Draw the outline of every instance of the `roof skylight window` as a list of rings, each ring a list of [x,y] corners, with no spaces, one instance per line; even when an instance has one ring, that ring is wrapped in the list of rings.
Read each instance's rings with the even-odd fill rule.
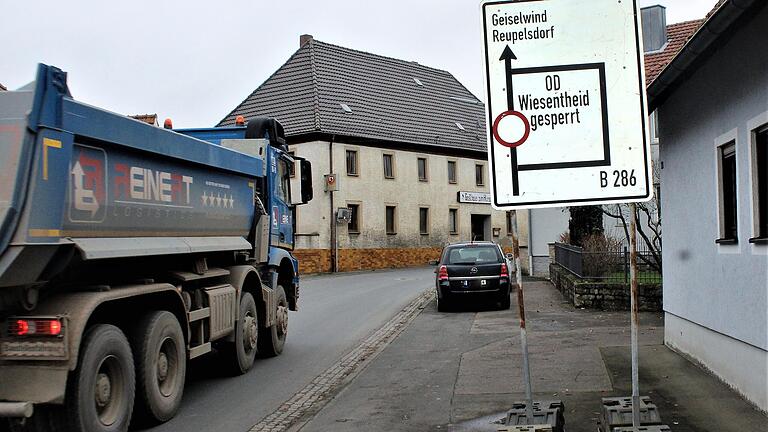
[[[465,129],[461,123],[457,122],[455,122],[456,126],[461,130],[464,131]]]
[[[347,104],[341,103],[340,104],[341,108],[347,113],[351,113],[352,111],[352,110]]]
[[[413,78],[417,85],[422,86],[423,86],[423,83],[417,78]]]

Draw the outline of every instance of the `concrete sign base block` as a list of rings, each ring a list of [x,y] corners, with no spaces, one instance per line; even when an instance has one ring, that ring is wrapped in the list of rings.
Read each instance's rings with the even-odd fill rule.
[[[654,425],[652,426],[641,426],[637,428],[629,427],[624,427],[616,428],[614,432],[671,432],[671,430],[668,426],[664,425]]]
[[[514,426],[499,428],[497,432],[553,432],[552,426],[548,425],[522,425],[520,426]]]
[[[618,398],[603,398],[600,417],[599,432],[616,432],[621,428],[632,431],[632,397],[620,397]],[[648,396],[640,396],[640,423],[643,427],[656,426],[661,426],[661,419],[657,407],[653,404]],[[650,431],[654,429],[646,429]]]
[[[530,425],[526,415],[526,402],[514,402],[511,410],[507,413],[507,417],[505,423],[508,426],[532,427],[540,425],[550,427],[550,429],[520,429],[526,431],[550,430],[553,432],[563,432],[565,422],[563,413],[564,411],[564,405],[562,401],[533,401],[534,425]]]

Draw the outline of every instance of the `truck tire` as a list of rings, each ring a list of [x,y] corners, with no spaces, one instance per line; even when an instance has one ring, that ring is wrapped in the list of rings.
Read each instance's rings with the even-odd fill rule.
[[[258,348],[259,355],[262,357],[274,357],[280,355],[283,350],[287,336],[288,324],[288,304],[286,294],[282,286],[278,285],[275,290],[276,302],[275,324],[270,327],[259,329]]]
[[[86,331],[80,350],[80,356],[77,369],[70,375],[65,404],[66,423],[71,431],[96,432],[108,432],[127,431],[130,421],[134,403],[135,383],[135,376],[133,358],[128,340],[119,328],[108,324],[97,324]]]
[[[167,311],[156,311],[143,317],[133,331],[131,339],[136,367],[136,399],[134,418],[141,424],[147,426],[167,421],[175,415],[181,403],[186,372],[186,346],[181,327],[175,315]]]
[[[243,292],[240,301],[239,318],[235,325],[234,342],[226,342],[221,349],[226,367],[230,370],[233,375],[241,375],[246,373],[253,365],[257,351],[257,346],[259,337],[258,322],[258,315],[255,302],[252,295],[247,292]]]

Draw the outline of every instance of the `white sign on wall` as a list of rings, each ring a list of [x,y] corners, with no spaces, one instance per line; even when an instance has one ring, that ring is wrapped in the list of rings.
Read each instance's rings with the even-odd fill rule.
[[[650,147],[647,136],[644,75],[639,16],[636,0],[518,0],[514,1],[486,1],[481,4],[487,91],[487,111],[492,204],[497,208],[525,208],[646,201],[652,197]]]
[[[460,203],[490,204],[491,204],[491,198],[490,193],[482,192],[459,191],[457,194],[457,201]]]

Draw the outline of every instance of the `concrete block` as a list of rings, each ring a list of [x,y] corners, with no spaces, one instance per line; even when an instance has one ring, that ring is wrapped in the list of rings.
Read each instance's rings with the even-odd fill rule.
[[[562,401],[557,400],[555,401],[533,401],[534,425],[530,425],[526,415],[526,402],[522,401],[514,402],[512,408],[508,413],[505,423],[508,426],[525,426],[530,427],[536,425],[545,425],[550,426],[552,432],[563,432],[565,422],[563,413],[564,411],[564,405]]]
[[[553,432],[552,426],[548,425],[525,425],[521,426],[517,426],[503,427],[496,430],[499,432]]]
[[[602,401],[599,430],[602,432],[617,432],[617,428],[623,427],[632,429],[632,397],[620,397],[618,398],[603,398]],[[650,398],[646,396],[640,396],[640,421],[642,426],[652,426],[661,425],[661,419],[656,406],[652,403]]]
[[[624,427],[616,428],[614,432],[671,432],[671,430],[668,426],[664,425],[653,425],[651,426],[641,426],[637,428],[629,427]]]

